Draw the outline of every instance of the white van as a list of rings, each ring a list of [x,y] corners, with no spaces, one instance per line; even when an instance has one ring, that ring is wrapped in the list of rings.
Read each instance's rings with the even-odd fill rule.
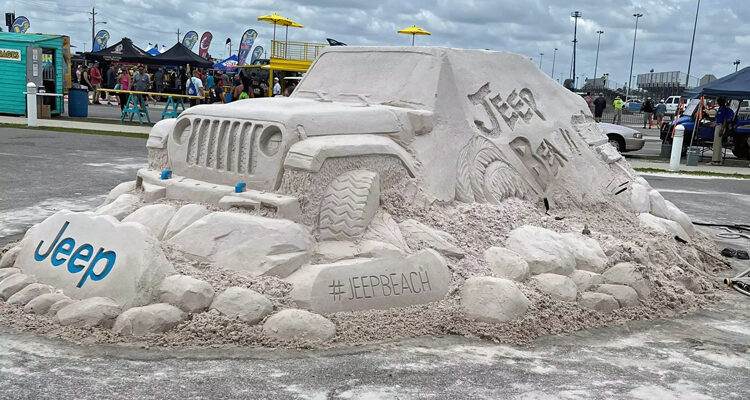
[[[680,96],[670,96],[665,100],[666,108],[666,115],[670,115],[671,116],[675,115],[676,112],[680,103]]]

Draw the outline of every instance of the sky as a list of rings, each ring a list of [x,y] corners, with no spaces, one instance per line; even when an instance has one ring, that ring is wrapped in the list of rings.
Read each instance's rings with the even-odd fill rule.
[[[109,45],[129,36],[140,48],[154,42],[169,47],[177,41],[177,31],[212,32],[214,39],[209,51],[216,59],[230,55],[224,41],[231,37],[235,53],[242,34],[247,28],[255,29],[259,35],[256,42],[269,50],[274,26],[257,20],[258,16],[276,12],[306,26],[289,30],[289,41],[324,42],[327,37],[352,45],[411,45],[411,36],[396,34],[398,30],[415,24],[431,32],[432,36],[417,36],[416,45],[502,50],[523,54],[533,59],[550,76],[555,58],[553,79],[568,78],[570,74],[574,25],[570,12],[579,10],[576,76],[594,78],[598,31],[602,29],[597,76],[608,73],[611,80],[622,84],[628,80],[636,19],[633,13],[643,13],[638,22],[633,75],[655,71],[687,71],[697,0],[379,0],[213,0],[205,1],[183,0],[80,0],[76,2],[61,2],[57,0],[0,0],[4,12],[11,11],[29,18],[31,25],[29,32],[64,34],[70,36],[76,52],[91,45],[91,25],[89,11],[96,6],[97,14],[97,29],[107,29],[111,35]],[[741,60],[740,68],[750,65],[750,22],[750,0],[702,0],[700,6],[691,75],[699,78],[708,73],[720,77],[735,71],[734,60]],[[284,28],[277,29],[277,39],[284,39]]]

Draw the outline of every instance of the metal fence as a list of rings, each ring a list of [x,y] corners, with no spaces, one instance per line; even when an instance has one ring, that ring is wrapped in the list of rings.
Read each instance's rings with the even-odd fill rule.
[[[327,44],[300,42],[289,42],[276,40],[272,40],[271,58],[299,61],[307,61],[311,62],[318,56],[322,49],[328,46]]]

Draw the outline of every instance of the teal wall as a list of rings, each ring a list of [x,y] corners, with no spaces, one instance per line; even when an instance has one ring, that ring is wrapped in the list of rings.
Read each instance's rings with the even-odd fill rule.
[[[0,60],[0,113],[7,114],[24,115],[26,111],[26,99],[24,93],[26,89],[26,47],[30,45],[38,47],[55,49],[56,87],[56,93],[63,93],[62,37],[51,36],[47,39],[24,41],[17,39],[22,34],[7,34],[0,36],[0,49],[13,49],[21,51],[21,61]],[[58,111],[62,109],[63,98],[56,98]],[[4,40],[5,35],[17,36],[11,40]],[[40,35],[28,35],[37,39]]]

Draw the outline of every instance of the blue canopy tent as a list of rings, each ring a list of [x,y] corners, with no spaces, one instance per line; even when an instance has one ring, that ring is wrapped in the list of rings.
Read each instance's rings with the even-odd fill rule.
[[[234,70],[235,66],[237,65],[238,59],[237,55],[232,55],[232,56],[222,61],[215,64],[214,63],[213,69],[220,70],[225,72],[230,71],[230,72]]]
[[[750,99],[750,67],[746,67],[741,70],[701,86],[685,90],[681,97],[690,98],[699,98],[703,96],[708,97],[724,97],[730,99],[737,99],[741,100]]]

